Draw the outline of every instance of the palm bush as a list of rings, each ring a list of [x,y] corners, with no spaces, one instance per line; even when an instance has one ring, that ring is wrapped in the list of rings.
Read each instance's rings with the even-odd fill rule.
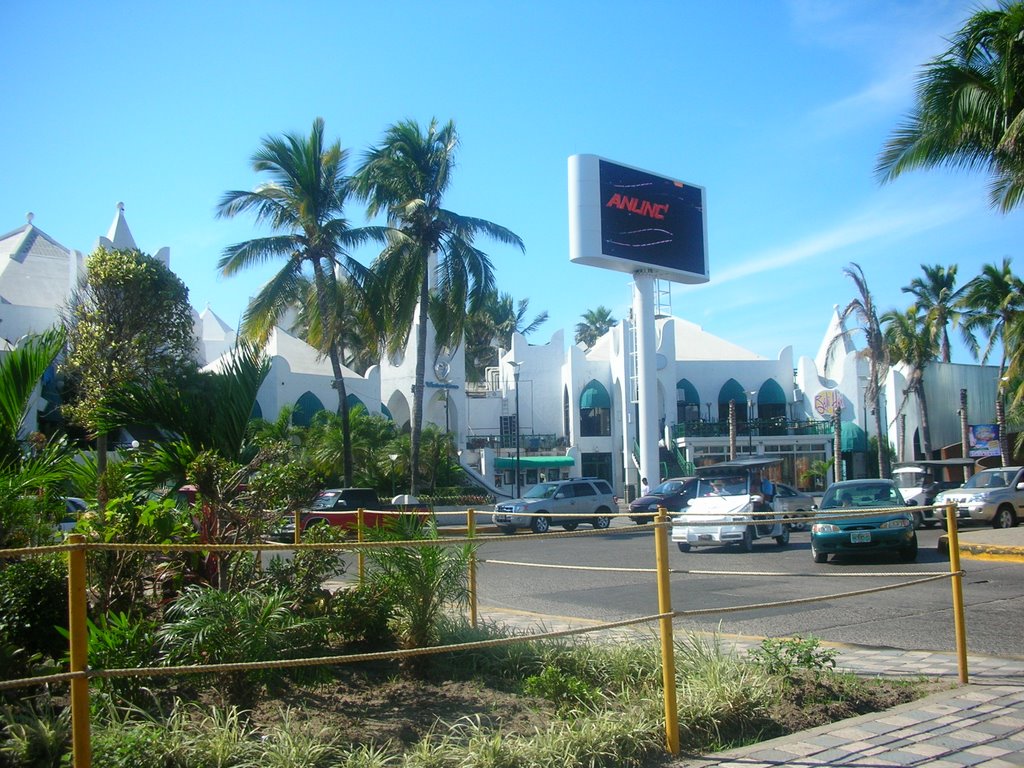
[[[400,643],[404,648],[422,648],[436,643],[442,620],[448,607],[465,605],[468,593],[468,565],[472,545],[448,546],[436,543],[440,539],[435,525],[422,523],[414,516],[399,516],[393,525],[368,530],[367,535],[372,541],[385,542],[422,540],[435,543],[422,546],[408,545],[369,550],[366,556],[371,565],[367,575],[368,582],[391,597],[395,608],[394,626]]]
[[[167,610],[166,622],[157,632],[165,665],[236,663],[302,658],[320,653],[326,645],[328,622],[322,617],[308,618],[297,611],[294,596],[280,590],[265,592],[254,589],[230,592],[192,586]],[[229,700],[236,701],[251,691],[251,684],[277,686],[286,677],[293,679],[317,679],[322,668],[313,667],[288,670],[267,669],[254,672],[227,674],[226,681]]]

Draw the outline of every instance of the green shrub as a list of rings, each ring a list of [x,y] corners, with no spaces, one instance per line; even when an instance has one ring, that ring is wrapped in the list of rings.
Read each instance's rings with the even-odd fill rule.
[[[66,625],[68,614],[67,589],[67,568],[61,555],[53,555],[0,562],[0,643],[22,649],[29,656],[36,653],[60,659],[67,650],[66,642],[57,628]],[[16,664],[14,669],[0,670],[5,679],[13,671],[16,677],[25,668]]]
[[[273,587],[286,590],[296,596],[300,603],[307,604],[322,601],[327,594],[323,587],[324,581],[345,574],[345,565],[341,550],[300,549],[295,551],[290,561],[275,555],[271,560],[267,570],[267,579]],[[340,527],[325,525],[313,525],[304,534],[304,543],[338,543],[346,538],[346,530]]]
[[[140,668],[154,666],[157,660],[156,643],[157,622],[130,616],[124,612],[100,616],[96,622],[88,620],[88,664],[91,669]],[[128,677],[124,678],[96,678],[92,684],[99,690],[112,692],[133,703],[138,703],[140,692],[146,683],[146,678]]]
[[[329,603],[329,613],[333,633],[346,645],[359,649],[376,649],[394,643],[395,637],[389,625],[396,609],[387,592],[375,584],[365,583],[337,590],[332,596]]]
[[[0,752],[12,768],[59,768],[70,749],[71,733],[70,709],[55,710],[48,699],[24,699],[17,705],[6,705],[2,711],[2,716],[5,740],[0,748]]]
[[[767,638],[762,641],[761,645],[750,650],[749,654],[756,663],[764,667],[769,674],[788,677],[793,675],[796,670],[807,670],[817,674],[835,668],[836,650],[822,648],[820,639],[810,636],[806,638],[795,636],[791,638]]]
[[[531,676],[524,680],[524,692],[529,695],[541,697],[555,704],[561,712],[567,711],[582,706],[590,708],[600,700],[600,690],[577,677],[549,666],[543,669],[540,674]]]

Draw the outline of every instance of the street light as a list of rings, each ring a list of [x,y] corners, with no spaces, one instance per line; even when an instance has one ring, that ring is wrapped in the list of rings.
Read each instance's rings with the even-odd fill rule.
[[[388,455],[391,462],[391,473],[390,471],[392,482],[392,499],[395,495],[395,471],[396,463],[398,458],[398,454],[393,453]]]
[[[521,362],[509,361],[509,365],[513,368],[513,376],[515,388],[515,486],[516,499],[520,497],[520,423],[519,400],[519,392],[520,370]]]
[[[756,398],[756,390],[748,392],[747,402],[748,406],[747,413],[748,448],[748,456],[753,453],[752,445],[753,411],[754,398]]]

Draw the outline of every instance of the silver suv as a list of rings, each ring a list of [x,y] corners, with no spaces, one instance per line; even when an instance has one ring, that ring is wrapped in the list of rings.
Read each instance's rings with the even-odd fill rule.
[[[528,528],[537,534],[547,532],[551,526],[559,525],[566,531],[574,531],[582,521],[598,529],[608,528],[613,514],[617,509],[617,501],[608,482],[602,479],[588,478],[574,478],[567,480],[540,483],[534,486],[520,498],[496,504],[492,520],[499,529],[506,533],[512,533],[518,528]]]
[[[941,492],[933,499],[936,505],[952,503],[956,504],[958,520],[987,523],[996,528],[1015,528],[1024,512],[1024,467],[1003,467],[984,470],[975,474],[960,488]]]

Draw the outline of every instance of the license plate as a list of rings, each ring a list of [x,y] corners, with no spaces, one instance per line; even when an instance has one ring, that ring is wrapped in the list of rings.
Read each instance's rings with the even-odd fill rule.
[[[871,533],[868,531],[860,531],[858,532],[851,532],[851,543],[869,543],[871,540]]]
[[[509,517],[508,515],[496,515],[496,517],[495,518],[497,522],[508,522],[510,518]]]
[[[699,534],[697,538],[701,541],[710,541],[713,539],[712,535],[708,534]]]

